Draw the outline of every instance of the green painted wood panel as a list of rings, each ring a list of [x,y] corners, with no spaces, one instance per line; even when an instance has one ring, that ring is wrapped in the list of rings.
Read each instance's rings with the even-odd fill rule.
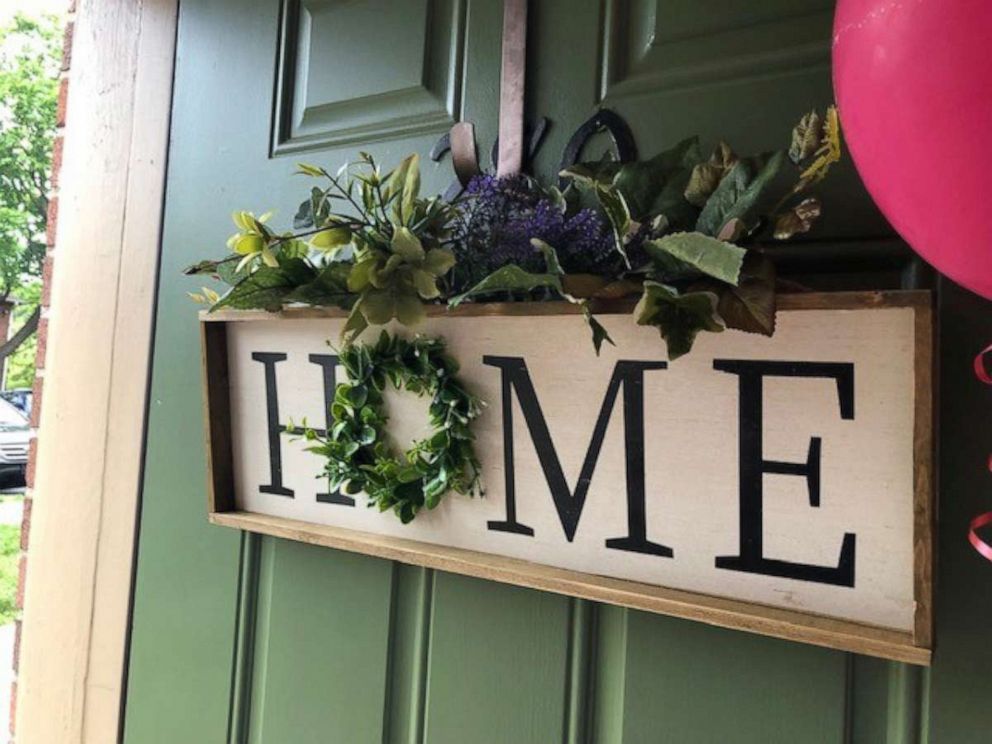
[[[970,355],[992,331],[988,306],[952,289],[942,297],[945,375],[942,534],[936,666],[931,674],[914,668],[257,536],[245,536],[206,525],[196,312],[184,295],[199,284],[179,275],[181,267],[224,244],[232,209],[278,209],[277,219],[289,221],[302,185],[290,175],[298,158],[335,166],[362,147],[387,164],[414,150],[426,154],[451,117],[476,121],[482,163],[496,134],[501,3],[497,0],[431,0],[407,4],[277,0],[184,0],[182,4],[124,739],[129,744],[166,742],[460,744],[628,744],[737,742],[968,743],[987,739],[991,652],[985,640],[992,607],[992,572],[968,552],[962,536],[967,517],[982,504],[982,460],[992,445],[981,415],[991,396],[978,384],[960,385]],[[710,143],[727,136],[742,150],[781,146],[797,113],[830,101],[828,57],[830,0],[601,0],[542,0],[531,4],[527,117],[550,116],[552,125],[535,167],[552,175],[569,134],[603,102],[628,118],[644,154],[698,132]],[[828,218],[815,238],[866,238],[889,233],[849,168],[833,181],[826,202]],[[441,191],[451,179],[450,164],[425,165],[424,187]],[[378,28],[401,53],[372,53]],[[292,107],[303,100],[311,116],[293,125]],[[310,81],[300,63],[319,60],[319,73]],[[419,93],[410,58],[424,59]],[[311,36],[291,26],[303,17]]]
[[[723,631],[700,624],[630,611],[626,619],[622,743],[643,744],[650,742],[716,742],[731,739],[738,744],[800,741],[810,744],[835,744],[844,741],[846,682],[846,654],[757,636]]]
[[[389,562],[337,551],[332,557],[318,547],[266,538],[262,545],[260,572],[256,580],[259,593],[251,690],[250,742],[296,742],[303,744],[333,741],[360,743],[382,742],[383,713],[387,699],[394,568]]]
[[[426,740],[436,744],[458,744],[469,741],[479,744],[507,744],[562,741],[567,687],[570,601],[560,596],[448,574],[435,575],[426,718]]]

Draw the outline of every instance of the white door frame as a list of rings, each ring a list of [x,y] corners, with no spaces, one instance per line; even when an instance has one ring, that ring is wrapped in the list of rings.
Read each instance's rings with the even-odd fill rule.
[[[76,11],[60,193],[44,387],[35,478],[16,711],[16,736],[19,744],[67,744],[116,742],[120,727],[145,422],[171,102],[178,0],[80,0]]]

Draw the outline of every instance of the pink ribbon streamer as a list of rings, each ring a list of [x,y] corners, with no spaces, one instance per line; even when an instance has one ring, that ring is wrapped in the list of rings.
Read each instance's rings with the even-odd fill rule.
[[[969,525],[968,539],[976,551],[987,560],[992,561],[992,544],[979,537],[978,530],[992,523],[992,511],[973,517]],[[986,365],[985,358],[992,350],[992,344],[984,349],[975,357],[973,365],[975,374],[978,380],[987,385],[992,385],[992,378]],[[992,472],[992,455],[990,455],[986,467]]]

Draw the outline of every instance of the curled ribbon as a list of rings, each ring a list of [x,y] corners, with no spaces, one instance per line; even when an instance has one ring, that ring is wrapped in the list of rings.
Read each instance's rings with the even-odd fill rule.
[[[992,562],[992,545],[978,536],[978,530],[992,523],[992,511],[973,517],[969,525],[968,539],[976,551],[986,559]],[[984,349],[975,357],[973,365],[976,377],[984,384],[992,385],[992,376],[986,366],[985,358],[992,350],[992,344]],[[990,455],[986,467],[992,472],[992,455]]]

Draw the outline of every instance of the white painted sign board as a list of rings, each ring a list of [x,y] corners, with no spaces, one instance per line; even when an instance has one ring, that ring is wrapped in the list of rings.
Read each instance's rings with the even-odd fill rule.
[[[230,462],[214,475],[214,521],[508,581],[921,663],[929,660],[930,296],[921,293],[805,295],[783,301],[774,338],[741,333],[701,334],[691,354],[669,363],[656,330],[636,326],[628,313],[599,316],[616,343],[595,356],[584,322],[565,305],[468,306],[460,312],[434,314],[416,332],[444,338],[467,386],[489,404],[474,426],[485,491],[483,499],[449,494],[439,507],[404,525],[393,515],[366,508],[361,493],[352,499],[327,492],[320,459],[278,429],[293,420],[323,427],[334,383],[344,376],[327,342],[337,343],[344,319],[334,312],[303,309],[272,315],[244,313],[205,318],[205,327],[225,329],[226,401],[209,415],[214,440],[226,420]],[[427,433],[426,400],[404,392],[387,396],[391,434],[400,449]],[[208,380],[217,375],[208,347]],[[581,591],[588,581],[607,593]],[[418,545],[431,557],[417,561]],[[679,612],[681,601],[696,608]]]

